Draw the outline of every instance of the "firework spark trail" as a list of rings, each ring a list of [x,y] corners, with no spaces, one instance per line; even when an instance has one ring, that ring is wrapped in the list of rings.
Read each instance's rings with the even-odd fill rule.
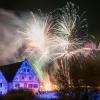
[[[50,53],[49,55],[49,49],[51,48],[48,48],[48,42],[51,32],[52,28],[53,30],[53,25],[52,18],[49,16],[39,16],[35,14],[32,13],[32,19],[31,17],[30,22],[26,23],[27,25],[25,26],[28,26],[24,28],[26,28],[26,30],[21,32],[23,34],[24,34],[26,42],[27,41],[29,41],[28,45],[31,46],[27,48],[25,52],[27,53],[31,53],[31,56],[29,57],[31,61],[31,62],[35,69],[41,81],[45,80],[44,79],[44,76],[48,76],[45,74],[48,74],[44,71],[43,70],[44,68],[42,67],[47,65],[45,65],[48,61],[49,57]],[[34,49],[36,49],[36,52],[34,52]],[[30,48],[32,49],[29,49]]]
[[[100,57],[97,57],[96,53],[95,52],[97,52],[97,51],[95,51],[92,49],[91,48],[81,48],[81,49],[78,49],[65,54],[64,56],[58,59],[56,63],[57,63],[58,66],[56,66],[57,67],[57,70],[54,71],[54,78],[53,78],[55,82],[58,82],[57,84],[59,84],[59,80],[62,80],[63,81],[63,80],[61,76],[59,77],[59,74],[63,75],[65,77],[68,79],[65,81],[65,83],[68,83],[69,86],[71,84],[71,78],[70,78],[70,68],[75,66],[76,63],[79,68],[84,68],[84,66],[86,66],[88,64],[88,62],[96,62],[96,59],[99,59]],[[58,78],[57,78],[57,75],[58,75]],[[58,71],[60,71],[59,73]],[[60,79],[57,79],[60,78]],[[100,54],[98,53],[98,54]],[[55,73],[57,73],[55,74]]]
[[[29,47],[30,46],[25,52],[32,53],[30,59],[31,57],[31,62],[34,62],[35,64],[32,63],[32,65],[34,65],[36,71],[41,80],[45,79],[44,78],[45,75],[46,77],[46,72],[42,70],[44,69],[43,67],[47,65],[44,65],[50,61],[50,60],[53,61],[63,56],[67,53],[70,52],[68,51],[69,47],[71,47],[70,49],[71,51],[71,48],[75,49],[76,48],[76,44],[79,44],[75,42],[77,41],[73,39],[74,40],[69,40],[68,37],[64,38],[63,36],[63,38],[59,36],[55,35],[57,34],[52,34],[51,30],[54,29],[55,29],[53,23],[49,18],[51,18],[47,16],[43,18],[40,16],[39,16],[32,14],[32,19],[31,19],[29,24],[29,21],[26,28],[25,26],[26,30],[27,31],[20,32],[26,36],[25,39],[31,43],[28,43]],[[37,52],[35,55],[34,50],[35,48],[37,51]],[[35,62],[33,61],[34,59],[35,61]],[[32,47],[33,45],[33,49]],[[29,49],[30,48],[32,49]]]
[[[77,7],[72,3],[67,3],[67,4],[64,8],[60,9],[58,10],[60,10],[62,14],[61,13],[60,17],[57,17],[56,22],[57,22],[55,32],[58,37],[54,41],[53,45],[53,49],[55,48],[54,52],[50,54],[55,54],[53,55],[55,59],[61,59],[60,65],[58,64],[59,67],[58,68],[62,66],[63,68],[63,73],[65,73],[69,63],[72,58],[75,59],[77,59],[81,56],[79,55],[83,55],[84,56],[82,60],[84,62],[87,57],[92,53],[91,57],[94,57],[93,53],[90,51],[92,50],[85,50],[81,47],[82,43],[82,39],[83,41],[85,37],[86,39],[88,35],[87,34],[88,28],[87,28],[88,26],[87,21],[84,17],[84,13],[83,12],[80,16],[79,13],[79,8]],[[80,39],[80,35],[82,36]],[[63,64],[62,62],[63,60]]]
[[[94,59],[95,55],[92,49],[90,48],[80,48],[82,49],[78,49],[75,51],[69,52],[71,53],[66,56],[69,58],[69,61],[71,57],[75,57],[76,60],[78,58],[79,60],[80,55],[84,55],[83,56],[84,59],[82,60],[85,60],[85,58],[89,58]],[[84,62],[84,61],[83,61],[83,62]]]
[[[84,14],[83,12],[80,16],[79,13],[79,7],[76,7],[73,3],[69,2],[70,3],[67,3],[65,7],[59,10],[63,13],[62,14],[60,17],[58,17],[57,21],[58,25],[56,29],[57,29],[57,35],[58,33],[61,37],[61,35],[64,36],[62,35],[66,36],[67,34],[67,37],[74,36],[75,37],[76,35],[76,38],[79,34],[84,35],[88,35],[86,34],[88,29],[87,26],[88,28],[88,26],[86,18],[84,18]]]
[[[37,48],[42,51],[42,49],[43,51],[46,44],[46,40],[48,37],[48,35],[53,27],[52,24],[53,24],[51,20],[52,20],[51,16],[45,15],[46,16],[40,15],[41,16],[31,13],[32,17],[28,23],[25,24],[27,24],[25,28],[27,29],[22,33],[25,35],[26,35],[26,39],[29,40],[31,40],[35,48]]]
[[[82,42],[81,44],[80,38],[82,41],[82,38],[86,38],[87,28],[88,26],[87,21],[84,17],[83,15],[85,14],[83,12],[80,17],[79,12],[79,8],[74,5],[73,3],[69,2],[64,8],[60,9],[59,10],[63,13],[59,16],[61,17],[57,17],[56,22],[57,24],[56,25],[55,32],[57,36],[56,37],[53,41],[53,43],[50,43],[54,45],[50,45],[54,48],[52,49],[57,48],[53,51],[57,51],[53,53],[55,54],[53,55],[56,55],[56,58],[62,57],[66,55],[67,58],[67,54],[72,51],[77,49],[81,48]],[[81,37],[81,38],[77,36],[80,34],[84,37]],[[50,41],[52,42],[52,40]]]
[[[76,40],[72,39],[74,40],[65,41],[67,40],[64,38],[59,37],[57,36],[53,36],[51,39],[50,37],[48,42],[49,46],[47,48],[48,51],[49,49],[50,55],[49,59],[55,61],[53,60],[59,59],[59,58],[64,56],[65,54],[70,52],[72,50],[78,47],[80,45],[76,45],[79,44],[77,40],[77,43]]]

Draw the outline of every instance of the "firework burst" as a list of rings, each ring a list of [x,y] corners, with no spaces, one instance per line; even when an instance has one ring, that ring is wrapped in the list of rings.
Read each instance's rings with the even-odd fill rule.
[[[47,15],[43,15],[41,12],[40,16],[37,14],[35,14],[31,13],[32,18],[29,18],[31,19],[27,22],[29,23],[26,23],[25,31],[23,32],[26,37],[25,39],[30,41],[34,47],[40,50],[41,52],[43,50],[46,44],[46,42],[48,39],[47,40],[48,36],[49,32],[50,34],[52,27],[53,29],[53,24],[51,16]]]
[[[61,9],[59,9],[61,12],[62,13],[60,17],[57,18],[57,22],[58,24],[56,30],[57,28],[57,34],[61,36],[64,36],[71,37],[71,36],[75,38],[76,37],[78,37],[81,33],[81,36],[86,36],[85,37],[87,36],[88,28],[87,20],[88,19],[84,18],[85,13],[79,14],[79,7],[76,6],[72,3],[70,2],[66,4],[66,6]],[[84,37],[80,37],[82,38]]]
[[[81,46],[80,38],[78,37],[79,35],[87,32],[87,23],[86,19],[83,18],[83,13],[80,17],[78,14],[79,13],[78,8],[79,7],[75,8],[75,5],[72,3],[67,3],[67,5],[63,8],[59,10],[62,12],[62,13],[59,18],[56,19],[56,25],[53,21],[51,16],[44,16],[43,14],[39,15],[31,13],[32,17],[28,23],[26,24],[25,31],[21,32],[24,34],[26,42],[27,40],[28,42],[28,48],[25,52],[29,53],[31,56],[29,57],[31,62],[34,67],[35,71],[36,69],[37,74],[42,82],[43,82],[47,79],[49,79],[49,78],[45,76],[49,76],[45,69],[46,64],[50,62],[51,61],[55,61],[58,59],[63,59],[64,61],[64,67],[62,62],[62,66],[66,69],[67,63],[65,59],[66,59],[66,57],[68,62],[70,58],[73,57],[74,54],[76,54],[77,50],[82,50],[80,44]],[[77,55],[78,57],[78,54]],[[50,83],[50,80],[49,81]]]
[[[82,46],[83,44],[83,40],[89,36],[87,35],[88,27],[87,21],[84,17],[84,13],[83,12],[80,16],[79,11],[79,7],[77,7],[72,3],[67,3],[67,5],[63,8],[58,10],[61,12],[61,15],[57,17],[56,18],[56,23],[57,23],[56,25],[55,32],[57,36],[55,40],[53,40],[54,44],[53,42],[53,50],[57,52],[50,53],[55,55],[53,56],[57,61],[58,65],[58,69],[61,70],[62,68],[62,71],[63,75],[67,77],[68,81],[68,83],[70,83],[70,79],[69,75],[68,70],[70,66],[70,62],[72,63],[73,61],[72,60],[73,58],[76,62],[78,58],[79,62],[80,61],[80,63],[85,61],[86,58],[90,58],[88,56],[92,55],[91,56],[91,58],[94,57],[93,53],[92,51],[88,49],[88,50],[83,48]],[[79,59],[81,56],[83,58],[81,58],[82,60],[81,61]]]
[[[51,41],[53,45],[50,46],[53,46],[53,50],[57,52],[54,53],[55,56],[56,54],[56,58],[63,57],[65,56],[66,57],[68,53],[74,50],[81,48],[82,43],[82,39],[87,37],[87,33],[86,35],[88,29],[87,28],[88,26],[87,21],[84,17],[84,13],[83,12],[80,16],[79,13],[79,7],[76,7],[73,3],[69,2],[66,6],[58,10],[61,12],[61,15],[60,15],[54,19],[56,19],[56,24],[57,22],[55,30],[56,37],[53,38],[56,38],[52,40],[54,41]],[[81,36],[84,36],[80,38],[79,34],[80,36],[81,33]]]
[[[27,23],[27,26],[26,31],[22,32],[26,35],[26,40],[30,40],[33,47],[33,49],[36,48],[38,53],[36,56],[39,55],[39,61],[44,58],[49,60],[50,59],[56,59],[63,56],[68,54],[71,51],[75,50],[80,47],[80,43],[79,39],[76,38],[77,33],[83,32],[83,30],[86,34],[85,29],[87,29],[87,23],[86,19],[83,18],[83,15],[81,15],[81,18],[78,14],[78,6],[76,9],[75,6],[73,3],[67,3],[67,4],[64,8],[60,9],[62,11],[62,15],[60,15],[60,17],[56,19],[57,24],[56,25],[52,25],[54,24],[52,18],[49,16],[44,17],[42,13],[41,15],[43,16],[39,16],[32,13],[32,20],[31,18],[30,23]],[[28,52],[30,52],[29,49],[25,51]],[[50,31],[53,29],[55,32]],[[31,51],[33,52],[34,50],[33,51],[31,47]],[[50,34],[52,33],[57,33],[55,34]]]
[[[28,21],[25,26],[26,26],[24,31],[21,31],[21,32],[24,36],[25,41],[27,41],[28,48],[25,50],[25,54],[28,54],[28,58],[29,58],[41,81],[43,81],[47,75],[47,72],[43,71],[44,68],[42,67],[46,66],[45,64],[47,63],[50,57],[49,56],[49,50],[50,48],[48,46],[49,38],[51,37],[51,33],[54,26],[53,25],[52,17],[51,16],[42,14],[42,13],[38,15],[39,14],[35,14],[31,13],[31,17],[32,16]]]

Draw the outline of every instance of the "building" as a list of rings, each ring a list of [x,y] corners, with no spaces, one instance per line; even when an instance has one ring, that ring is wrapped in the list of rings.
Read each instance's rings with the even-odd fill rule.
[[[0,72],[0,94],[4,94],[7,93],[8,88],[8,84],[7,81],[1,71]]]
[[[33,91],[38,92],[40,88],[40,83],[39,79],[36,74],[32,67],[26,58],[25,60],[24,60],[21,62],[16,63],[3,66],[0,67],[0,94],[4,94],[11,90],[16,89],[24,88],[25,89],[29,89]]]

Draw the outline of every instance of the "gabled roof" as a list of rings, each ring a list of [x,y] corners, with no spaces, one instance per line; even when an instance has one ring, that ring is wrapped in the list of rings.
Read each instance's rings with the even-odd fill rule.
[[[15,76],[19,71],[20,73],[20,69],[24,67],[28,67],[27,66],[30,68],[32,67],[28,60],[26,59],[23,60],[23,61],[15,63],[2,66],[0,66],[0,71],[1,71],[8,82],[12,82]],[[36,75],[35,71],[32,69],[31,69],[31,73],[32,75]]]
[[[3,74],[5,77],[7,81],[11,82],[13,79],[16,73],[21,66],[22,64],[22,62],[19,62],[11,64],[8,65],[0,66],[0,69]]]
[[[22,63],[18,71],[16,72],[18,73],[23,73],[23,71],[21,72],[21,69],[26,68],[24,67],[29,68],[32,70],[31,73],[32,75],[36,75],[36,74],[31,65],[27,59],[24,59],[22,62]]]
[[[37,78],[36,77],[35,81],[40,82],[38,77],[36,73],[35,70],[35,68],[33,69],[31,64],[30,63],[27,59],[25,59],[21,62],[23,63],[19,66],[21,67],[17,69],[19,70],[16,71],[16,73],[13,78],[13,81],[16,81],[16,76],[20,74],[20,75],[24,74],[25,75],[29,75],[36,76]]]

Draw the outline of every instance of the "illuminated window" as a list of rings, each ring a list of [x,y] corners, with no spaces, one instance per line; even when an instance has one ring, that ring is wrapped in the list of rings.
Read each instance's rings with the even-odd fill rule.
[[[24,76],[22,76],[22,79],[24,79]]]
[[[16,77],[16,80],[18,80],[18,77]]]
[[[33,77],[29,76],[29,80],[32,80],[32,78]]]
[[[28,86],[29,88],[33,88],[31,87],[34,85],[30,84]]]
[[[24,67],[23,71],[26,72],[26,69]]]
[[[34,88],[38,88],[38,84],[34,84]]]
[[[2,83],[0,83],[0,87],[2,87]]]
[[[19,82],[18,84],[15,84],[16,89],[17,88],[21,87],[20,86]]]
[[[27,73],[28,72],[31,70],[27,69]]]
[[[24,88],[27,88],[27,83],[24,83]]]
[[[27,66],[27,63],[25,63],[25,66]]]

